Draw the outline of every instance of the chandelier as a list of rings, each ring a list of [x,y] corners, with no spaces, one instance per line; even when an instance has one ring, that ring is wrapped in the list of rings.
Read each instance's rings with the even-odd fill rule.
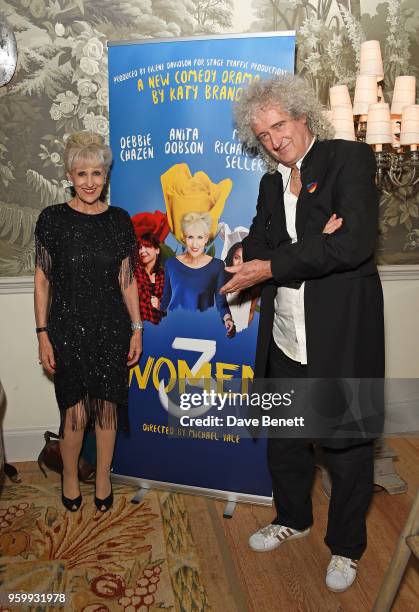
[[[414,76],[400,76],[396,78],[391,106],[386,102],[383,94],[384,72],[379,41],[371,40],[361,44],[360,69],[356,82],[353,105],[346,85],[337,85],[330,88],[330,110],[326,112],[335,129],[335,138],[367,142],[374,149],[377,165],[376,183],[380,190],[388,193],[400,187],[413,187],[419,183],[419,104],[415,104],[416,96],[416,80]]]

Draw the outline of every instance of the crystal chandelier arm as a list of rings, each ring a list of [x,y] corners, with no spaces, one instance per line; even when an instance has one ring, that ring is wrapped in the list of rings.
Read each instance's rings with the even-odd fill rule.
[[[419,180],[416,176],[419,165],[418,153],[416,151],[404,155],[403,153],[389,153],[391,160],[388,174],[392,184],[399,188],[402,187],[414,186]]]

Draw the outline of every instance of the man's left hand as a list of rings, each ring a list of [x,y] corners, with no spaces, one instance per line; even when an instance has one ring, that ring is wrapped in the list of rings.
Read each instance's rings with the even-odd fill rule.
[[[272,277],[271,262],[256,259],[236,266],[230,266],[225,268],[226,271],[234,274],[233,278],[220,289],[220,294],[225,294],[241,290],[262,282]]]

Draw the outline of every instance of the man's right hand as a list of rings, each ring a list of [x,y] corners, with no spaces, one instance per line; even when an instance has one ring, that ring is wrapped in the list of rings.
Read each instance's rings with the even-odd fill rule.
[[[322,233],[331,234],[332,234],[342,226],[343,222],[343,218],[338,218],[336,214],[334,212],[326,224],[324,228]]]

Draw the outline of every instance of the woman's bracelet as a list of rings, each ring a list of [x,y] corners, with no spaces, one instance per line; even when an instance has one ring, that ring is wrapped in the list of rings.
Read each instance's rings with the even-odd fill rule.
[[[36,334],[38,334],[44,332],[48,332],[48,328],[45,326],[43,327],[38,327],[34,328],[36,329]]]
[[[144,326],[142,321],[138,321],[140,322],[131,322],[131,329],[133,332],[139,330],[143,330]]]

